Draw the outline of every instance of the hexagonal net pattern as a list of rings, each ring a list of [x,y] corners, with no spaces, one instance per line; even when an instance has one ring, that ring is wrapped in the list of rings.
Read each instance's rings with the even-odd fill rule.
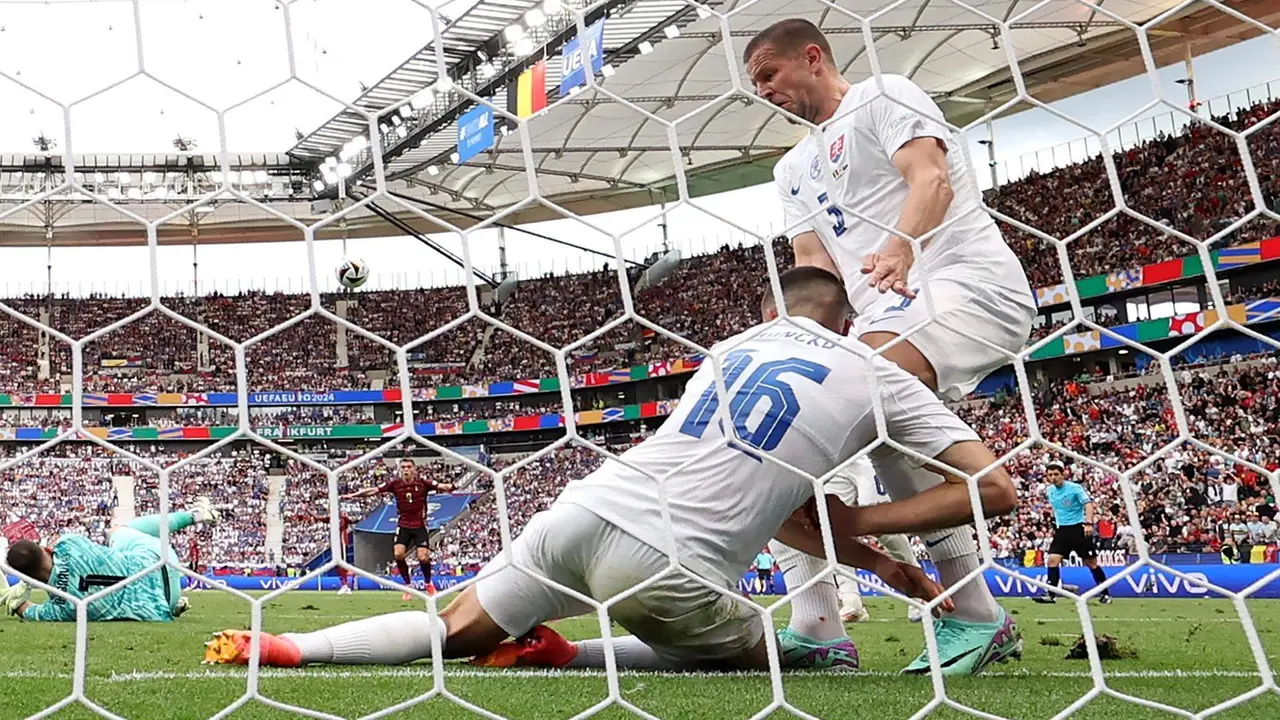
[[[1280,496],[1280,477],[1259,465],[1201,441],[1190,430],[1171,359],[1213,331],[1229,328],[1280,349],[1280,344],[1240,324],[1227,310],[1209,254],[1212,243],[1243,223],[1263,215],[1280,220],[1265,203],[1247,143],[1252,135],[1274,121],[1274,117],[1241,132],[1196,115],[1194,121],[1232,138],[1240,154],[1250,190],[1252,209],[1242,219],[1212,238],[1193,238],[1138,212],[1127,204],[1107,144],[1106,133],[1085,128],[1096,135],[1103,147],[1103,158],[1116,207],[1097,222],[1122,214],[1147,225],[1159,233],[1194,247],[1203,265],[1217,318],[1178,346],[1162,354],[1095,322],[1084,314],[1068,255],[1068,248],[1078,235],[1064,238],[1051,237],[1036,228],[988,208],[976,196],[968,198],[971,206],[953,214],[914,237],[894,226],[902,208],[887,213],[876,207],[882,198],[859,198],[850,202],[835,181],[860,169],[844,165],[845,137],[840,136],[838,149],[834,142],[842,123],[857,122],[865,109],[896,107],[900,116],[922,118],[959,139],[986,121],[984,117],[963,128],[950,124],[922,92],[917,100],[908,100],[892,89],[902,87],[903,79],[881,71],[874,38],[879,17],[903,3],[898,2],[860,16],[834,3],[820,2],[824,16],[829,13],[859,26],[867,42],[866,54],[871,66],[871,78],[861,85],[866,97],[857,107],[842,109],[836,116],[817,123],[764,101],[743,79],[741,35],[731,31],[736,17],[749,11],[754,3],[748,2],[729,9],[687,2],[702,16],[715,22],[721,34],[718,43],[730,68],[728,83],[717,96],[689,115],[696,115],[716,103],[734,99],[763,108],[803,127],[819,152],[804,159],[803,170],[822,191],[816,207],[788,218],[788,234],[797,229],[813,230],[823,223],[837,245],[839,236],[861,225],[862,231],[896,235],[910,244],[915,258],[922,258],[912,279],[925,312],[918,322],[901,330],[896,339],[875,349],[847,342],[846,362],[866,368],[865,376],[874,391],[867,394],[875,420],[875,438],[818,473],[803,470],[782,458],[773,456],[757,437],[759,428],[751,429],[736,414],[736,397],[747,380],[728,354],[753,341],[758,334],[789,324],[837,343],[844,342],[830,331],[814,331],[812,325],[799,325],[783,304],[776,319],[724,345],[699,344],[642,315],[637,309],[623,253],[623,234],[600,231],[613,240],[622,314],[581,339],[556,347],[482,309],[471,264],[470,237],[520,210],[537,205],[590,226],[590,221],[563,209],[540,193],[528,127],[538,118],[520,118],[495,105],[492,98],[477,96],[466,88],[446,82],[436,84],[436,91],[473,105],[486,105],[515,128],[521,147],[520,157],[529,179],[529,197],[464,230],[415,208],[404,208],[453,231],[462,240],[462,259],[467,271],[467,310],[462,316],[405,344],[395,344],[322,307],[313,247],[317,231],[377,200],[389,200],[388,181],[379,154],[373,153],[373,184],[376,190],[319,223],[307,225],[280,213],[231,185],[229,153],[222,147],[223,185],[216,192],[155,221],[143,218],[76,183],[72,138],[68,137],[63,155],[66,183],[50,192],[69,191],[81,193],[145,227],[150,251],[151,298],[144,308],[83,337],[73,338],[4,304],[0,309],[17,321],[38,329],[70,347],[74,381],[71,428],[31,451],[0,464],[0,471],[15,466],[69,439],[87,440],[154,473],[158,480],[161,556],[154,565],[81,598],[27,577],[28,583],[68,602],[76,611],[75,654],[72,690],[68,696],[37,714],[38,718],[52,715],[77,702],[103,717],[119,717],[85,695],[90,604],[141,580],[147,574],[160,570],[198,577],[180,564],[170,548],[166,518],[171,512],[171,477],[234,442],[249,440],[312,470],[327,481],[330,548],[338,547],[340,534],[339,476],[395,449],[417,443],[491,478],[503,559],[513,563],[513,529],[507,501],[508,482],[515,473],[572,445],[603,457],[612,465],[625,467],[653,484],[667,539],[661,550],[670,563],[661,573],[640,584],[608,597],[593,597],[556,583],[517,563],[517,570],[593,609],[599,621],[601,635],[606,641],[607,697],[579,715],[585,718],[614,704],[644,717],[652,716],[628,700],[621,691],[611,629],[610,612],[633,595],[665,578],[681,576],[738,604],[747,602],[731,589],[691,571],[681,562],[688,550],[679,546],[666,487],[670,479],[724,452],[746,452],[758,462],[764,477],[773,472],[801,476],[820,497],[827,482],[874,451],[889,449],[915,461],[964,478],[975,520],[974,533],[981,560],[975,572],[926,603],[877,586],[873,587],[928,613],[938,608],[967,583],[984,583],[984,572],[1014,574],[993,559],[988,521],[982,518],[981,480],[997,475],[1001,464],[1026,450],[1051,451],[1113,475],[1119,483],[1129,524],[1136,529],[1135,550],[1140,562],[1115,575],[1098,588],[1080,595],[1050,587],[1037,579],[1019,578],[1025,582],[1072,599],[1080,616],[1088,652],[1093,687],[1058,715],[1068,717],[1093,699],[1103,695],[1188,717],[1204,717],[1233,707],[1262,694],[1279,692],[1245,599],[1280,576],[1278,572],[1237,593],[1211,585],[1209,589],[1231,599],[1238,613],[1262,682],[1259,687],[1198,714],[1120,692],[1108,685],[1094,637],[1088,600],[1142,568],[1149,566],[1193,584],[1201,582],[1180,570],[1153,560],[1139,514],[1136,478],[1178,445],[1189,445],[1248,467],[1266,478]],[[499,472],[419,435],[412,423],[407,423],[404,432],[372,451],[340,467],[328,467],[279,444],[256,431],[250,424],[246,355],[253,347],[310,317],[321,317],[395,354],[400,388],[410,388],[409,352],[469,321],[478,320],[553,357],[560,384],[566,437]],[[134,454],[86,430],[84,420],[85,392],[83,348],[104,335],[149,315],[163,315],[231,348],[234,352],[239,423],[234,433],[196,454],[168,466]],[[235,341],[165,305],[161,300],[156,255],[158,226],[215,200],[232,201],[252,205],[298,230],[308,247],[309,307],[301,314],[246,340]],[[575,420],[569,369],[570,354],[625,322],[633,322],[677,345],[707,355],[714,380],[712,398],[735,396],[735,403],[709,403],[707,423],[713,419],[733,431],[733,436],[707,434],[704,448],[677,467],[660,469],[602,449],[580,435]],[[886,408],[879,378],[885,356],[894,357],[903,345],[922,341],[928,332],[941,328],[1014,367],[1027,425],[1026,439],[986,466],[966,470],[947,466],[909,446],[907,440],[892,433],[891,411]],[[1025,366],[1038,349],[1067,336],[1081,333],[1104,336],[1156,359],[1177,431],[1175,439],[1128,468],[1113,467],[1089,457],[1045,435],[1039,424]],[[1072,321],[1034,344],[1026,345],[1025,335],[1012,345],[985,334],[985,329],[960,322],[947,313],[949,297],[939,286],[939,267],[927,261],[933,248],[943,245],[947,234],[969,222],[987,222],[988,216],[1039,239],[1056,250],[1073,316]],[[375,582],[391,585],[335,556],[333,560],[271,594],[254,597],[228,589],[251,607],[252,647],[244,694],[232,704],[215,712],[216,717],[227,717],[248,703],[261,703],[280,710],[316,717],[328,716],[275,700],[261,690],[261,636],[264,608],[281,595],[339,566]],[[717,217],[691,196],[682,160],[682,124],[689,116],[673,119],[662,117],[610,91],[607,83],[587,72],[587,91],[604,101],[615,103],[643,116],[646,123],[663,128],[669,143],[674,179],[679,198],[674,207],[689,206],[718,219],[727,226],[738,227],[734,219]],[[765,628],[771,696],[767,705],[755,716],[763,718],[780,709],[803,718],[811,715],[790,702],[782,682],[781,654],[774,634],[776,613],[810,585],[792,589],[772,610],[751,605],[750,612],[758,616]],[[1043,3],[1017,16],[998,18],[957,0],[949,0],[955,8],[996,29],[1005,42],[1007,58],[1019,95],[990,116],[1017,102],[1029,103],[1075,124],[1080,124],[1029,95],[1008,35],[1024,16],[1036,11]],[[388,715],[434,698],[443,698],[489,718],[496,715],[451,691],[441,655],[442,638],[433,637],[431,652],[434,673],[429,689],[416,698],[376,714]],[[982,717],[992,717],[950,697],[944,684],[935,626],[925,623],[924,633],[933,682],[933,696],[917,714],[919,718],[943,706]],[[282,38],[289,49],[290,82],[297,83],[340,104],[365,121],[370,145],[380,148],[381,120],[409,103],[409,99],[389,106],[376,114],[342,101],[297,75],[291,38]],[[1077,4],[1131,30],[1138,38],[1146,71],[1159,91],[1147,31],[1190,3],[1186,2],[1139,26],[1111,12],[1105,5],[1081,1]],[[816,507],[827,569],[813,582],[839,574],[834,538],[840,533],[821,502]],[[745,279],[751,283],[767,282],[775,296],[781,296],[779,260],[774,256],[770,238],[761,238],[768,277]],[[563,13],[577,26],[578,33],[586,33],[590,13],[604,5],[603,1],[587,6],[565,3]],[[204,107],[202,102],[150,75],[139,32],[136,76],[145,76]],[[423,2],[437,32],[447,24],[435,3]],[[221,137],[225,137],[225,114],[253,98],[228,108],[207,108],[217,115]],[[973,164],[966,151],[952,163],[965,166],[955,171],[973,177]],[[439,616],[438,599],[414,591],[425,603],[429,613]],[[789,388],[764,382],[763,386],[785,402]],[[1223,3],[1205,2],[1245,22],[1253,22]],[[405,392],[402,410],[405,418],[414,418],[411,393]],[[279,3],[288,32],[293,2]],[[1188,112],[1160,96],[1142,112],[1160,103],[1178,112]],[[438,54],[438,77],[449,78],[443,54]],[[53,101],[69,114],[81,100],[66,102]],[[145,14],[140,2],[133,0],[136,17]],[[26,88],[20,79],[0,72],[7,79]],[[1259,31],[1276,36],[1274,28],[1258,27]],[[852,581],[872,587],[859,577],[848,576]],[[23,209],[31,202],[6,212],[6,216]]]

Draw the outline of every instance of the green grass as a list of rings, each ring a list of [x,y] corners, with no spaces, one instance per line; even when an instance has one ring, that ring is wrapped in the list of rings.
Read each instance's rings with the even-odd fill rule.
[[[202,644],[212,630],[249,626],[248,606],[221,592],[193,594],[193,611],[172,625],[106,624],[90,626],[85,695],[114,713],[129,718],[199,718],[211,716],[241,696],[246,688],[244,668],[200,666]],[[1114,635],[1138,652],[1137,658],[1106,662],[1110,686],[1118,691],[1198,712],[1260,685],[1257,669],[1233,607],[1224,600],[1125,600],[1093,608],[1096,632]],[[823,718],[890,718],[911,716],[934,696],[930,679],[893,675],[919,651],[924,638],[919,626],[907,623],[901,605],[872,600],[872,622],[851,626],[867,671],[859,675],[793,674],[782,677],[786,699],[800,709]],[[1023,662],[997,666],[983,677],[949,680],[946,685],[950,698],[981,710],[1011,718],[1051,717],[1092,688],[1087,662],[1063,659],[1081,629],[1071,605],[1046,607],[1015,600],[1005,606],[1016,613],[1027,645]],[[418,696],[433,688],[430,663],[398,668],[313,668],[303,671],[264,671],[259,690],[267,698],[345,717],[361,716]],[[6,618],[0,622],[0,718],[25,717],[55,703],[71,693],[74,662],[74,627],[22,623]],[[506,717],[540,719],[572,716],[607,697],[607,682],[599,673],[538,676],[500,671],[480,672],[462,664],[447,663],[445,688],[460,697]],[[768,676],[626,674],[619,678],[620,697],[661,718],[730,718],[751,716],[771,703],[772,689]],[[367,615],[412,607],[396,594],[368,592],[346,597],[314,593],[292,593],[263,609],[267,631],[307,630]],[[1253,601],[1249,606],[1272,666],[1280,664],[1280,601]],[[1110,698],[1096,698],[1076,715],[1081,718],[1139,719],[1171,716]],[[1280,718],[1280,699],[1266,695],[1215,716],[1231,720]],[[450,701],[439,697],[389,717],[459,718],[476,716]],[[233,714],[232,718],[284,718],[285,712],[253,702]],[[591,620],[559,622],[558,629],[572,637],[595,636]],[[55,715],[58,719],[95,717],[86,707],[72,706]],[[930,717],[961,717],[961,713],[944,707]],[[598,717],[635,717],[614,707]]]

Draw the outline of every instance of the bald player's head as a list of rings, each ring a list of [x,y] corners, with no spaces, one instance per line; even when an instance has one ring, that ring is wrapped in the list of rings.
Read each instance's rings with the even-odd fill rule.
[[[791,316],[811,318],[833,332],[843,335],[847,329],[851,309],[848,302],[847,293],[840,278],[826,270],[811,265],[791,269],[781,274],[779,278],[786,309]],[[766,283],[761,305],[763,319],[767,322],[779,316],[771,285]]]

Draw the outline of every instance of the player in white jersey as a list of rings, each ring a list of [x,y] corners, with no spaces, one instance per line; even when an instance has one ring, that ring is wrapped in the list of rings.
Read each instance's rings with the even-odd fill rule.
[[[868,355],[868,348],[849,338],[849,349],[819,334],[842,331],[848,318],[843,289],[837,277],[817,268],[797,268],[782,276],[782,288],[795,325],[779,325],[717,345],[729,397],[723,417],[733,426],[727,442],[710,362],[690,379],[679,406],[654,435],[586,477],[570,483],[550,509],[535,516],[510,548],[515,567],[498,557],[436,618],[424,612],[405,612],[365,619],[311,633],[262,636],[262,661],[269,666],[299,666],[312,663],[397,664],[432,656],[432,637],[441,643],[444,657],[483,657],[486,664],[599,665],[605,656],[602,640],[571,645],[540,624],[548,620],[594,613],[590,604],[540,581],[540,577],[602,602],[644,583],[644,587],[610,607],[611,617],[634,635],[614,642],[620,666],[670,668],[717,666],[764,668],[768,665],[762,618],[737,591],[737,583],[757,552],[776,533],[810,552],[823,553],[820,537],[789,517],[814,495],[810,479],[762,458],[765,454],[813,477],[824,474],[877,438],[868,371],[875,371],[889,434],[900,443],[969,473],[995,461],[977,436],[916,379],[887,361],[854,362],[851,351]],[[910,596],[931,598],[941,590],[916,567],[902,565],[836,529],[836,547],[840,562],[869,569]],[[230,630],[217,634],[205,649],[207,662],[247,662],[250,633]],[[973,519],[969,504],[913,509],[924,528],[945,527]],[[1008,476],[999,472],[983,483],[987,512],[1004,514],[1017,502]],[[667,549],[674,547],[680,565],[705,581],[671,570]],[[657,481],[662,479],[670,520],[664,520]],[[525,643],[501,644],[506,637],[524,637]]]
[[[984,378],[1025,345],[1035,313],[1035,303],[1021,266],[981,204],[979,190],[959,144],[941,121],[941,111],[923,90],[905,77],[887,74],[852,85],[841,76],[823,32],[805,19],[782,20],[757,34],[744,49],[744,63],[760,97],[817,126],[776,164],[774,173],[797,263],[826,268],[842,276],[857,318],[853,333],[872,348],[881,348],[922,322],[933,321],[882,353],[946,399],[961,399]],[[955,589],[957,611],[941,619],[937,626],[942,666],[947,674],[974,674],[983,668],[981,648],[1006,631],[1009,619],[980,577]],[[851,644],[837,618],[835,588],[819,584],[797,598],[791,626],[780,634],[785,648],[800,649]],[[953,586],[980,566],[971,531],[959,527],[923,538],[945,585]],[[899,453],[889,451],[872,454],[877,474],[893,499],[902,499],[943,483],[928,469],[914,467]],[[772,549],[780,565],[794,567],[786,585],[804,583],[820,570],[820,565],[776,544]],[[929,672],[928,654],[923,652],[904,671]],[[923,242],[919,257],[909,242],[946,224]],[[926,276],[932,313],[918,293]]]

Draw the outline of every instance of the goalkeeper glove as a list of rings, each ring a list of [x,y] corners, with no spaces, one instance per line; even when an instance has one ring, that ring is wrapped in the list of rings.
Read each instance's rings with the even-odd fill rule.
[[[31,588],[24,582],[19,582],[0,593],[0,604],[2,604],[9,615],[19,616],[22,606],[28,602],[31,596]]]

